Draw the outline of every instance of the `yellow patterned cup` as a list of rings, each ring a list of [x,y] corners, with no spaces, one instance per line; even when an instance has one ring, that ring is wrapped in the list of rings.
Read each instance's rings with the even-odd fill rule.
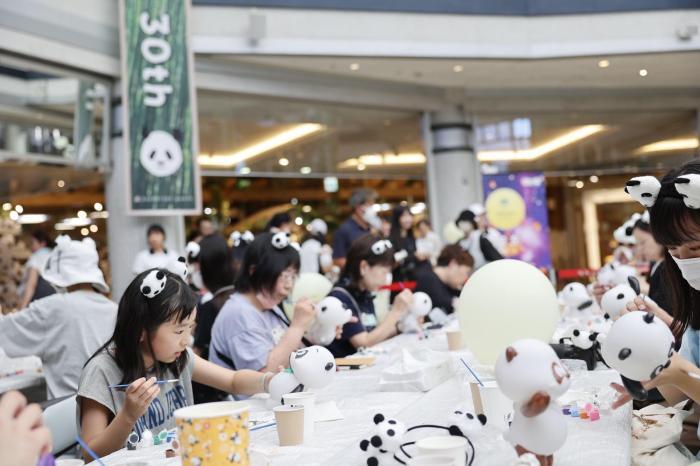
[[[183,408],[176,410],[174,414],[177,423],[181,457],[183,466],[214,466],[227,465],[250,466],[248,451],[249,443],[249,431],[248,426],[249,408],[246,402],[216,402],[196,405]]]

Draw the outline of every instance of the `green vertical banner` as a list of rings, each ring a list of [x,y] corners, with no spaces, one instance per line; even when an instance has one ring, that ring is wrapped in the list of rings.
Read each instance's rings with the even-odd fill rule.
[[[198,141],[196,95],[193,80],[193,58],[188,42],[189,38],[188,25],[189,0],[120,0],[120,23],[123,94],[125,155],[129,158],[126,180],[129,198],[128,213],[132,215],[155,215],[198,214],[201,210],[201,186],[197,161]]]

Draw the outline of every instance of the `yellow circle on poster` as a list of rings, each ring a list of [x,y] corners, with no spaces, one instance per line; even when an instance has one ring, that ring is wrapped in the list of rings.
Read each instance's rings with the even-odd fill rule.
[[[512,229],[520,225],[525,220],[526,210],[525,202],[521,195],[515,190],[510,188],[500,188],[493,191],[488,197],[485,204],[487,217],[490,224],[497,229],[506,230]]]

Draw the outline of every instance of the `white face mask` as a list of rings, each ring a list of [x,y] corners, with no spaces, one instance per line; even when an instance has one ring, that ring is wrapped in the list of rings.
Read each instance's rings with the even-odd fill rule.
[[[693,289],[700,291],[700,258],[684,259],[679,259],[673,256],[671,256],[674,261],[678,266],[681,272],[683,277]]]
[[[371,206],[365,209],[363,216],[363,220],[369,224],[372,228],[379,229],[381,228],[381,220],[377,214]]]

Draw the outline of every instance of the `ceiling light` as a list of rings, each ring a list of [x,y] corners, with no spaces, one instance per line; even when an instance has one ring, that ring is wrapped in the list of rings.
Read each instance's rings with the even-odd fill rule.
[[[105,219],[109,218],[109,214],[108,211],[102,211],[100,212],[94,212],[90,213],[89,217],[92,219]]]
[[[605,125],[588,125],[577,128],[537,146],[529,149],[521,150],[508,150],[480,151],[478,155],[479,162],[509,161],[526,161],[533,160],[593,135],[605,129]]]
[[[282,166],[287,166],[289,165],[289,161],[288,159],[283,157],[278,160],[279,165]]]
[[[305,213],[310,213],[312,211],[312,207],[309,205],[305,205],[302,207],[302,211]]]
[[[415,204],[410,208],[410,212],[414,215],[417,215],[423,212],[426,208],[426,204],[421,202]]]
[[[93,205],[95,211],[100,212],[103,210],[103,205],[100,203],[98,202]]]
[[[87,236],[89,235],[89,231],[88,228],[82,228],[80,231],[83,236]]]
[[[244,167],[240,169],[239,173],[243,175],[246,175],[251,173],[251,169],[248,167]]]
[[[12,204],[10,203],[5,203],[2,205],[2,209],[5,211],[9,211],[12,210]]]
[[[295,206],[298,205],[299,202],[297,198],[292,198],[290,201],[291,204]]]
[[[461,65],[456,65],[453,67],[453,71],[456,73],[462,72],[464,69],[465,68]]]
[[[605,59],[598,61],[598,67],[601,68],[608,68],[610,65],[610,61]]]
[[[63,180],[58,180],[57,185],[58,188],[63,188],[65,185],[65,181]]]
[[[359,163],[358,165],[357,163],[357,170],[360,171],[364,171],[366,168],[367,167],[363,164]]]
[[[599,177],[595,175],[591,175],[589,178],[590,182],[593,183],[597,183],[599,181]]]
[[[356,71],[360,69],[360,65],[357,63],[351,63],[349,67],[351,71]]]
[[[9,215],[10,219],[16,221],[19,219],[19,213],[18,213],[15,211],[11,211]]]
[[[646,77],[648,75],[648,71],[645,69],[640,69],[638,73],[639,73],[639,76],[644,77]]]
[[[380,154],[366,154],[358,157],[345,160],[339,164],[339,169],[356,167],[360,170],[365,170],[358,167],[362,166],[365,167],[369,166],[402,165],[417,165],[424,164],[426,160],[424,154],[420,153],[403,153],[399,154],[388,154],[384,155]]]
[[[302,217],[296,217],[295,220],[295,224],[299,226],[301,226],[303,224],[303,220]]]
[[[49,219],[48,215],[44,214],[24,214],[19,216],[17,220],[21,224],[38,224],[43,223]]]
[[[23,206],[19,205],[16,205],[14,210],[18,213],[21,214],[23,213]]]
[[[68,218],[64,219],[59,223],[61,223],[72,226],[73,227],[82,227],[90,225],[92,223],[90,219],[85,218],[71,217],[73,218]]]
[[[90,232],[94,233],[98,232],[98,226],[96,225],[90,225],[89,229],[90,231]]]
[[[87,218],[87,213],[85,211],[81,210],[79,212],[78,210],[77,216],[78,218],[83,219]]]
[[[645,145],[636,150],[634,154],[644,154],[648,153],[681,150],[691,150],[699,147],[699,143],[697,138],[680,138],[678,139],[672,139],[659,141]]]
[[[584,182],[579,180],[579,181],[576,182],[575,187],[579,189],[582,189],[584,186]]]
[[[212,213],[212,209],[208,207],[204,209],[204,214],[207,215],[211,215]]]
[[[69,231],[74,229],[75,228],[74,226],[63,223],[57,223],[54,225],[54,229],[58,231]]]
[[[282,131],[272,136],[257,143],[244,148],[231,154],[221,155],[211,155],[199,154],[198,161],[201,165],[210,166],[230,167],[297,140],[323,130],[325,126],[314,123],[305,123],[294,126],[293,128]],[[240,172],[242,173],[246,167],[243,167]]]
[[[303,167],[301,167],[300,172],[302,174],[310,174],[312,170],[311,167],[305,166]]]

